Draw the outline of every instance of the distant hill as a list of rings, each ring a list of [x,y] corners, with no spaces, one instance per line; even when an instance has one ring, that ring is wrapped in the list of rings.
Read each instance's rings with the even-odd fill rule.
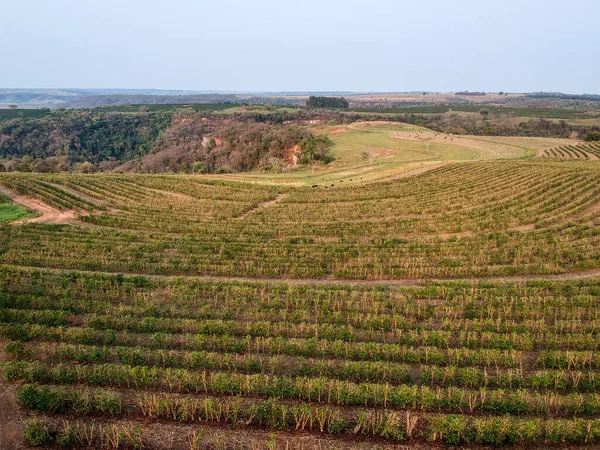
[[[26,89],[0,89],[0,108],[5,108],[13,104],[23,108],[56,107],[61,107],[68,102],[80,96],[76,93],[65,90]]]
[[[276,93],[253,93],[201,91],[164,90],[149,89],[0,89],[0,108],[7,108],[11,105],[15,105],[19,108],[67,108],[72,109],[83,108],[92,108],[102,106],[115,106],[137,104],[185,104],[230,103],[277,104],[286,104],[303,105],[306,99],[311,93],[291,93],[286,92]]]
[[[587,94],[579,95],[556,93],[490,93],[465,91],[461,92],[440,93],[419,91],[415,93],[403,92],[346,92],[342,91],[320,92],[256,92],[172,90],[144,89],[0,89],[0,109],[15,105],[20,109],[31,108],[50,108],[83,109],[107,106],[142,105],[238,103],[284,105],[304,105],[309,96],[346,97],[352,107],[359,108],[440,105],[463,103],[470,103],[502,105],[515,105],[537,107],[559,106],[578,107],[596,107],[600,102],[600,95]]]
[[[149,104],[147,105],[160,104],[186,104],[231,103],[241,103],[243,102],[234,95],[207,94],[205,95],[133,95],[112,94],[108,95],[101,95],[81,96],[64,104],[64,108],[78,109],[82,109],[106,106],[138,105]]]
[[[20,108],[38,108],[42,107],[57,108],[90,108],[101,106],[132,104],[162,104],[169,103],[173,104],[240,102],[237,95],[197,91],[166,91],[149,89],[145,90],[135,90],[115,89],[109,90],[91,89],[0,89],[0,109],[15,105]]]

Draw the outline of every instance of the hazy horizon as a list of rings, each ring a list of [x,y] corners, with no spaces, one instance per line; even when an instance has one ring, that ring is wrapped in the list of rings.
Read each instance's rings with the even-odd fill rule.
[[[525,3],[513,0],[491,5],[468,0],[430,2],[378,0],[369,2],[308,0],[299,4],[272,0],[259,0],[251,4],[235,0],[223,0],[218,3],[176,0],[167,4],[153,0],[107,1],[93,5],[72,0],[27,0],[2,6],[5,36],[11,37],[0,44],[8,69],[0,72],[1,89],[123,89],[234,92],[435,92],[474,91],[600,93],[598,52],[600,37],[595,21],[600,11],[600,1],[574,0],[564,7],[555,2],[535,0]]]

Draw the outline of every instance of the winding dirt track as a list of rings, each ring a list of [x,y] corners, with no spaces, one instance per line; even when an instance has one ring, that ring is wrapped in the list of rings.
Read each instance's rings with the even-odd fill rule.
[[[70,210],[62,211],[48,205],[33,197],[22,194],[19,192],[2,185],[0,185],[0,192],[14,202],[24,206],[40,215],[38,217],[19,220],[10,223],[13,225],[18,225],[26,223],[40,223],[63,224],[69,224],[82,223],[76,218],[77,212]]]
[[[65,269],[20,265],[11,265],[10,267],[28,270],[33,270],[57,274],[69,272],[91,275],[108,275],[140,276],[153,280],[166,280],[174,278],[180,279],[201,280],[219,282],[262,283],[276,283],[296,285],[333,286],[405,286],[426,285],[432,283],[450,283],[454,282],[481,283],[489,282],[498,283],[521,283],[531,281],[553,280],[558,281],[578,280],[600,278],[600,268],[596,268],[580,271],[556,274],[530,274],[503,276],[452,278],[426,278],[404,279],[344,279],[332,278],[306,279],[299,278],[247,277],[179,274],[165,275],[154,275],[146,273],[132,272],[119,272],[93,271],[63,268]]]
[[[406,178],[426,173],[437,168],[445,166],[449,164],[448,162],[442,162],[438,163],[430,164],[425,164],[421,166],[404,171],[397,174],[381,178],[373,181],[374,182],[386,182]]]
[[[282,193],[284,194],[278,194],[275,199],[261,203],[257,207],[253,208],[239,216],[238,219],[243,219],[253,213],[261,209],[269,207],[274,205],[280,202],[285,199],[288,195],[287,193]]]

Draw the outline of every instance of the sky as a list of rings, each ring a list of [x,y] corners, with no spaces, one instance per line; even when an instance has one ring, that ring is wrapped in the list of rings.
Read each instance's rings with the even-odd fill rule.
[[[0,0],[0,51],[3,63],[0,69],[0,88],[121,88],[275,92],[286,91],[346,91],[363,92],[450,91],[467,90],[474,91],[600,93],[600,29],[597,21],[600,14],[600,0],[511,0],[493,1],[471,0],[159,0]]]

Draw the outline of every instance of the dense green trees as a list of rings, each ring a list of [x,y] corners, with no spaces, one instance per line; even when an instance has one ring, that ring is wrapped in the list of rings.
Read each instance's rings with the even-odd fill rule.
[[[586,135],[585,140],[587,142],[591,142],[600,141],[600,131],[592,131],[594,132],[590,132]]]
[[[306,106],[312,108],[349,108],[349,103],[344,97],[340,97],[310,96],[306,102]]]
[[[307,164],[311,162],[318,161],[328,163],[332,161],[333,157],[327,153],[330,147],[332,147],[334,143],[327,135],[319,135],[317,136],[311,135],[306,137],[301,141],[300,146],[301,152],[299,156],[299,161],[302,163]]]
[[[325,155],[333,143],[327,136],[316,136],[309,128],[293,124],[267,123],[258,123],[247,117],[224,118],[220,117],[207,117],[189,110],[184,110],[173,116],[171,124],[156,141],[151,153],[137,160],[131,161],[120,167],[121,170],[145,173],[177,172],[194,173],[217,173],[280,169],[298,164],[327,163],[333,160]]]
[[[0,121],[0,158],[10,158],[27,156],[37,159],[43,159],[51,157],[66,157],[73,162],[89,161],[95,163],[106,160],[125,161],[148,153],[157,138],[170,123],[170,113],[150,113],[126,114],[95,110],[69,110],[67,111],[58,111],[48,116],[34,119],[22,118]]]

